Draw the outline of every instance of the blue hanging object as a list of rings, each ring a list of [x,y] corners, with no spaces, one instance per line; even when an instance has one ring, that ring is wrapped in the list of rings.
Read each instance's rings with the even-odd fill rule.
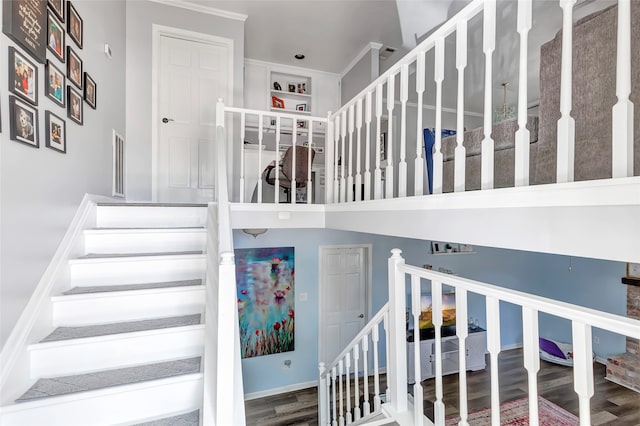
[[[428,193],[431,194],[433,193],[433,147],[435,143],[435,132],[427,128],[425,128],[423,132],[424,134],[424,144],[426,161],[428,181]]]

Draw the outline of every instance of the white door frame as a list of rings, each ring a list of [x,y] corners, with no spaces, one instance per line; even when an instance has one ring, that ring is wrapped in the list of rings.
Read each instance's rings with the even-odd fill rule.
[[[372,244],[346,244],[344,245],[325,245],[319,246],[319,311],[318,334],[318,361],[323,356],[325,348],[325,329],[324,324],[326,320],[325,315],[325,307],[326,301],[324,295],[324,288],[326,284],[324,281],[324,275],[323,271],[324,267],[323,255],[325,250],[334,249],[364,248],[365,274],[366,272],[365,283],[365,318],[364,323],[367,324],[371,315],[372,305]],[[332,360],[324,360],[329,362]]]
[[[229,106],[233,106],[233,90],[234,86],[233,63],[233,56],[234,52],[232,39],[166,26],[156,24],[152,24],[152,87],[151,106],[152,116],[151,121],[152,163],[151,167],[152,185],[152,201],[158,201],[158,147],[159,125],[158,110],[159,88],[160,42],[160,37],[165,36],[176,38],[184,40],[203,43],[225,48],[227,50],[228,70],[228,84],[225,105]]]

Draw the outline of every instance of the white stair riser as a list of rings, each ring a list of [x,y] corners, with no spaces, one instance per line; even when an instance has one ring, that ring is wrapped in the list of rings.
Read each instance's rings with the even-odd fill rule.
[[[48,404],[40,404],[24,403],[15,405],[4,411],[0,417],[0,426],[83,426],[90,425],[94,426],[109,425],[128,422],[137,419],[168,415],[180,411],[195,410],[201,408],[203,383],[201,375],[192,375],[193,378],[184,378],[179,381],[174,380],[155,385],[116,387],[104,391],[88,393],[50,399]]]
[[[185,287],[175,291],[170,291],[154,290],[156,291],[102,293],[99,297],[92,296],[88,297],[79,296],[59,297],[53,299],[53,326],[67,326],[115,322],[162,317],[167,317],[199,313],[204,310],[205,292],[203,285],[191,288]]]
[[[64,375],[70,375],[99,370],[114,369],[128,366],[201,356],[203,352],[204,338],[204,325],[197,325],[168,330],[154,330],[147,332],[132,333],[134,336],[105,336],[98,338],[81,339],[73,342],[59,342],[34,345],[30,348],[31,370],[31,378],[51,377]]]
[[[204,251],[206,247],[206,232],[203,230],[194,230],[192,231],[181,231],[169,232],[165,231],[155,232],[130,232],[132,231],[117,232],[85,231],[85,253],[154,253],[169,252],[192,251]]]
[[[173,259],[161,258],[138,259],[134,261],[113,259],[107,262],[103,261],[73,261],[70,265],[71,286],[111,285],[145,283],[175,281],[179,280],[200,279],[204,277],[206,262],[204,256],[191,256]]]
[[[206,226],[206,207],[168,207],[120,206],[97,206],[97,227],[102,228],[131,228],[144,227],[148,228],[157,227],[202,227]]]

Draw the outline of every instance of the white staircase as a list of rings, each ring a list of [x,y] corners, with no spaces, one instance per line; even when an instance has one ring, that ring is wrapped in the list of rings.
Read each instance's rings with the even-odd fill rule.
[[[35,425],[104,425],[161,424],[199,425],[202,418],[205,284],[206,256],[206,205],[99,204],[95,206],[95,225],[79,234],[80,256],[71,256],[56,278],[58,282],[36,321],[49,324],[44,333],[32,332],[27,341],[26,358],[17,362],[28,366],[15,371],[28,371],[27,377],[13,377],[3,383],[3,405],[0,409],[0,426]]]

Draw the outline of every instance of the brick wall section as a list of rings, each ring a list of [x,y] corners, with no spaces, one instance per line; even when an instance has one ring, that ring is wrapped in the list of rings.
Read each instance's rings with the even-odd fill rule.
[[[627,316],[631,318],[640,319],[640,286],[627,285]],[[627,352],[633,354],[640,354],[640,342],[636,339],[630,338],[626,338],[626,344]]]

